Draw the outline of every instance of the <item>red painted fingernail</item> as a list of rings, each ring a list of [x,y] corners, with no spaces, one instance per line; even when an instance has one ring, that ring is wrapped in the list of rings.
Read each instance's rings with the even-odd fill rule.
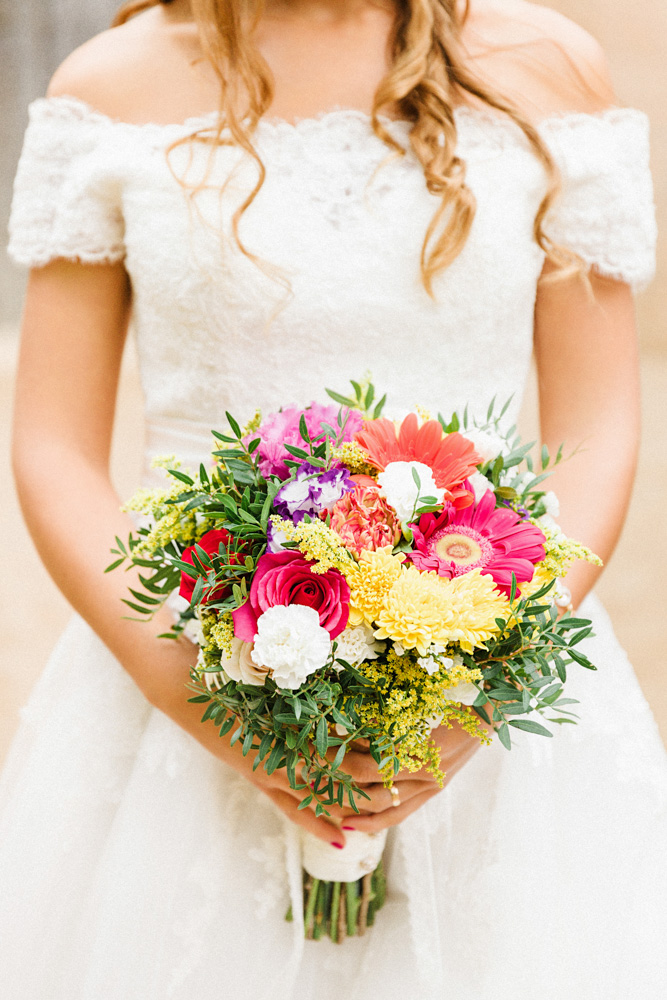
[[[332,846],[338,849],[343,849],[344,845],[337,842],[331,842],[331,846]]]
[[[345,831],[350,831],[355,832],[355,828],[350,826],[343,825],[341,828]]]

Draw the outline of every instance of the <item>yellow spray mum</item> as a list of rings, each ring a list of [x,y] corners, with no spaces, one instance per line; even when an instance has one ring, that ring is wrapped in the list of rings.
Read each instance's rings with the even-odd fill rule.
[[[420,655],[425,656],[430,645],[458,643],[463,650],[470,653],[492,636],[499,634],[496,618],[506,618],[509,606],[506,598],[498,592],[492,578],[475,570],[450,580],[433,573],[421,573],[412,566],[404,570],[388,591],[379,612],[375,617],[377,638],[397,641],[406,649],[416,649]]]
[[[394,584],[401,577],[405,555],[393,555],[391,545],[372,551],[366,549],[362,552],[354,574],[348,577],[351,591],[350,600],[350,625],[358,625],[365,621],[369,624],[376,620],[383,607],[385,599]]]

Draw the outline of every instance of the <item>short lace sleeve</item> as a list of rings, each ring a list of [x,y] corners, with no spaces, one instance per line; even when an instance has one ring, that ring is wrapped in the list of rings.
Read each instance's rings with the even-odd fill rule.
[[[72,98],[46,98],[33,102],[14,185],[14,193],[10,217],[8,254],[18,263],[33,267],[41,266],[56,258],[64,258],[89,263],[114,262],[124,257],[124,230],[118,182],[105,146],[113,122]]]
[[[656,227],[652,180],[649,167],[649,121],[644,113],[634,109],[615,108],[595,115],[579,114],[550,119],[539,129],[556,160],[562,174],[562,190],[545,221],[545,232],[555,242],[575,251],[601,275],[628,282],[636,291],[650,283],[655,271]]]

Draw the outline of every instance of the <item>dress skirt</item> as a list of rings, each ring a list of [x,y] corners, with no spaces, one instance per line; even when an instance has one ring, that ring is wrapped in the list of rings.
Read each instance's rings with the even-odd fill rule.
[[[631,668],[597,599],[591,596],[581,610],[594,619],[596,635],[585,644],[598,673],[570,666],[569,693],[581,700],[579,725],[560,727],[552,739],[517,732],[511,752],[497,742],[480,750],[444,791],[390,833],[387,850],[388,902],[365,937],[335,943],[302,941],[300,848],[293,828],[262,794],[147,703],[121,667],[81,618],[71,619],[28,703],[4,773],[0,794],[0,980],[5,1000],[368,1000],[664,1000],[667,977],[667,759],[653,718]],[[295,920],[283,919],[291,902]]]

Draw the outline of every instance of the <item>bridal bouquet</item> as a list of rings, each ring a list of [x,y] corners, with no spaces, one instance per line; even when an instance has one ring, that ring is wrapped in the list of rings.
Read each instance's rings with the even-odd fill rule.
[[[574,701],[562,694],[569,662],[593,667],[577,646],[591,631],[590,621],[562,614],[570,600],[560,581],[576,558],[600,562],[586,547],[565,537],[554,520],[558,502],[543,486],[552,463],[544,450],[538,470],[513,430],[501,431],[504,412],[491,405],[484,421],[473,421],[466,413],[434,419],[421,411],[396,422],[384,418],[372,384],[353,383],[350,397],[328,392],[334,403],[290,406],[241,428],[230,413],[225,431],[213,431],[212,464],[191,474],[173,458],[159,460],[169,475],[164,489],[141,490],[126,507],[146,517],[125,545],[119,538],[110,570],[124,563],[139,567],[142,590],[133,589],[125,604],[148,619],[165,600],[177,605],[170,638],[186,632],[200,647],[189,699],[206,706],[202,714],[269,773],[284,767],[291,787],[304,793],[300,806],[325,815],[333,805],[363,810],[365,792],[344,769],[348,749],[368,749],[388,789],[399,770],[425,769],[442,782],[440,758],[432,730],[456,723],[486,744],[493,729],[509,750],[512,729],[552,736],[543,722],[572,723]],[[306,935],[338,939],[364,931],[384,901],[383,834],[349,833],[342,851],[302,831]]]

